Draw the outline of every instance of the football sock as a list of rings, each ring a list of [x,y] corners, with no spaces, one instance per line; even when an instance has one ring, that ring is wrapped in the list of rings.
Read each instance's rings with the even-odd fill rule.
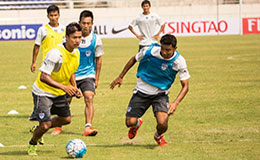
[[[137,123],[135,127],[135,128],[139,127],[140,123],[140,121],[141,120],[137,119]]]
[[[30,145],[37,145],[37,142],[35,142],[31,139],[29,142]]]
[[[87,123],[86,122],[85,127],[91,127],[92,126],[91,123]]]
[[[159,132],[155,132],[155,135],[154,136],[158,139],[162,136],[157,133]]]

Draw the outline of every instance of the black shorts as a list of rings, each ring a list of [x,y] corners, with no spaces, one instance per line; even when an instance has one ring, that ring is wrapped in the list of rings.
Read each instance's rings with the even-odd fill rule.
[[[33,114],[34,114],[33,117],[36,117],[36,120],[42,122],[52,121],[51,120],[51,115],[57,115],[61,117],[68,117],[71,115],[70,110],[69,104],[65,95],[56,97],[57,98],[53,98],[45,96],[40,96],[33,94],[33,100],[36,110]]]
[[[148,95],[143,93],[139,91],[136,91],[138,92],[133,94],[128,106],[127,110],[126,117],[142,117],[143,115],[152,104],[154,114],[154,116],[156,112],[163,112],[168,113],[168,106],[169,100],[168,95],[164,93],[160,93],[156,95]]]
[[[77,88],[79,88],[83,94],[85,91],[90,91],[95,93],[95,79],[93,78],[84,78],[86,79],[78,80],[76,81],[77,85]]]

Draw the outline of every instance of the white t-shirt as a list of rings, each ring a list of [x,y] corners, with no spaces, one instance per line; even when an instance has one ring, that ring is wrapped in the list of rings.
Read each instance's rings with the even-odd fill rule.
[[[58,72],[60,70],[62,63],[62,55],[59,50],[60,49],[54,48],[49,51],[44,60],[42,63],[41,67],[39,68],[40,72],[43,72],[49,75],[53,72]],[[35,95],[44,96],[53,97],[57,97],[57,96],[51,93],[45,91],[41,89],[37,86],[36,81],[33,85],[33,89],[32,91]],[[74,49],[72,53],[75,53],[76,51],[76,49]],[[65,44],[58,44],[61,45],[65,48],[64,45]]]
[[[45,26],[46,25],[44,25],[40,27],[37,33],[37,36],[35,40],[35,44],[40,45],[41,45],[41,42],[46,38],[47,34],[47,30]],[[53,27],[48,24],[49,27],[54,31],[58,33],[60,33],[64,32],[65,28],[65,26],[60,24],[59,25],[58,27]],[[65,38],[64,36],[63,42],[65,42]]]
[[[134,28],[136,26],[138,26],[140,32],[144,37],[144,39],[139,41],[139,45],[151,45],[151,44],[156,42],[156,40],[152,38],[155,34],[157,34],[160,29],[161,25],[163,25],[163,22],[161,18],[155,13],[151,13],[147,15],[144,15],[143,13],[139,15],[130,23],[130,26]]]
[[[183,56],[179,55],[179,57],[173,62],[172,69],[176,71],[178,71],[180,81],[181,80],[186,80],[190,78],[190,75],[188,71],[185,59],[184,60]],[[159,93],[164,92],[168,93],[168,90],[163,90],[147,83],[140,78],[137,79],[136,89],[146,94],[151,95],[155,95]],[[175,57],[176,53],[175,51],[174,55],[171,58],[167,59],[165,59],[161,56],[159,47],[155,47],[151,50],[151,54],[159,59],[170,60]],[[135,59],[140,62],[144,56],[145,53],[149,47],[144,47],[146,48],[142,48],[139,53],[136,54]]]

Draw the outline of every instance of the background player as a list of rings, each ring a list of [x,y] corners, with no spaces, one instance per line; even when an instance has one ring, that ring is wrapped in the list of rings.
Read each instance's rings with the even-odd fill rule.
[[[151,4],[149,0],[144,0],[143,2],[142,0],[141,6],[143,10],[143,13],[137,16],[130,24],[128,28],[140,41],[139,42],[139,52],[140,50],[140,49],[146,46],[150,46],[153,43],[157,42],[157,40],[164,29],[165,25],[162,21],[160,17],[155,13],[152,13],[150,12]],[[138,26],[139,30],[141,34],[139,35],[134,29],[135,26]]]

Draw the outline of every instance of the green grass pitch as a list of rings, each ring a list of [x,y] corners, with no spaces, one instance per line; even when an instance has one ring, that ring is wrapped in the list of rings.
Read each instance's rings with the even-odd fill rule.
[[[260,160],[260,34],[254,35],[182,37],[178,37],[178,50],[185,58],[191,75],[189,92],[179,106],[176,113],[170,117],[168,130],[164,136],[170,145],[166,147],[158,147],[153,138],[156,122],[150,108],[143,117],[143,124],[134,140],[129,140],[127,136],[127,129],[124,122],[126,109],[136,82],[136,72],[137,64],[128,73],[121,88],[109,89],[109,85],[120,72],[128,60],[136,53],[138,46],[138,39],[103,39],[104,50],[102,70],[99,84],[94,101],[95,114],[93,124],[100,132],[96,137],[83,137],[84,121],[84,104],[83,99],[72,99],[71,110],[74,116],[70,125],[64,126],[62,135],[56,136],[50,136],[52,129],[44,135],[46,145],[38,147],[38,157],[27,156],[27,146],[31,135],[29,131],[30,127],[36,123],[27,121],[33,107],[31,89],[37,74],[30,73],[30,66],[34,41],[0,42],[0,142],[5,146],[0,148],[0,160],[9,160],[20,159],[24,160],[39,159],[67,159],[65,148],[68,141],[75,138],[81,138],[87,145],[87,153],[83,158],[90,160],[151,160],[155,159],[172,160]],[[174,100],[181,88],[178,77],[170,91],[170,101]],[[19,115],[10,115],[6,114],[12,109],[19,111]],[[19,85],[25,85],[28,89],[18,90]],[[41,55],[39,54],[37,68],[39,68]]]

